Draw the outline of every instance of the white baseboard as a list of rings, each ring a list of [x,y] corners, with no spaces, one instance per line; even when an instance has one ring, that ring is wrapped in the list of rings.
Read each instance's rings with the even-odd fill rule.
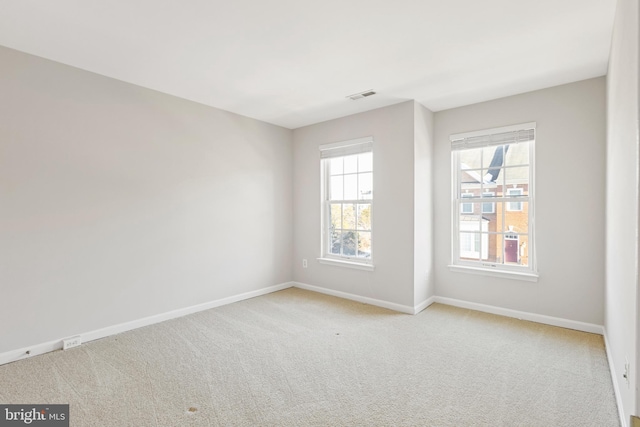
[[[408,314],[416,314],[423,310],[434,302],[434,297],[429,298],[419,305],[415,307],[399,304],[377,299],[362,296],[316,286],[298,282],[293,282],[293,286],[298,288],[320,293],[346,299],[380,307]]]
[[[436,296],[434,301],[437,303],[459,307],[493,314],[555,326],[586,332],[602,335],[604,335],[604,327],[600,325],[571,320],[549,316],[527,312],[520,311],[461,300]]]
[[[431,305],[435,302],[436,302],[436,297],[432,296],[420,304],[414,307],[414,313],[412,314],[417,314],[419,313]]]
[[[269,287],[172,311],[79,334],[83,343],[183,316],[293,287],[299,288],[364,303],[408,314],[417,314],[435,302],[504,316],[593,333],[604,335],[604,330],[603,326],[542,315],[503,308],[449,298],[433,296],[414,307],[329,289],[298,282],[287,282]],[[62,349],[62,340],[68,337],[61,337],[60,339],[6,352],[0,354],[0,365],[57,350]],[[615,377],[613,379],[618,401],[619,394]],[[610,363],[612,375],[615,368]],[[610,359],[607,346],[607,354]]]
[[[613,357],[610,350],[609,342],[607,332],[605,327],[604,332],[604,338],[606,354],[610,371],[614,393],[616,401],[620,419],[621,427],[627,427],[627,417],[625,417],[623,404],[621,399],[620,386],[616,372],[615,365],[613,362]]]
[[[62,339],[43,343],[32,346],[6,352],[0,354],[0,365],[2,365],[19,360],[28,358],[50,352],[62,349]]]
[[[79,334],[83,343],[89,342],[95,340],[172,319],[217,307],[252,298],[289,288],[293,286],[293,282],[288,282],[224,298],[147,317],[140,319],[119,324],[92,331]],[[32,346],[6,352],[0,354],[0,365],[27,358],[53,351],[62,349],[62,340],[68,337],[61,337],[60,339],[38,344]]]

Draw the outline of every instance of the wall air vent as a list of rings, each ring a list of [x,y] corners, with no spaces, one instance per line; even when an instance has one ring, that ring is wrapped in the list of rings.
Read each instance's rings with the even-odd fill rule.
[[[376,94],[376,92],[372,90],[368,90],[366,91],[350,95],[346,97],[352,100],[356,100],[361,99],[365,97],[371,96]]]

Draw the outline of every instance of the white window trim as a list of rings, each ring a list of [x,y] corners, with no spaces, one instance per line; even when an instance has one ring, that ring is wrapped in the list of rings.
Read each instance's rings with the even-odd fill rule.
[[[374,271],[374,265],[369,263],[347,261],[339,259],[329,258],[324,258],[320,257],[322,258],[317,258],[317,261],[322,264],[355,269],[369,271]]]
[[[455,141],[469,138],[485,136],[493,134],[521,131],[522,130],[531,129],[535,131],[536,127],[536,122],[529,122],[527,123],[519,124],[489,129],[476,131],[467,132],[455,134],[450,135],[450,140]]]
[[[497,267],[491,267],[491,264],[485,263],[485,265],[480,267],[461,265],[448,265],[450,271],[464,273],[486,276],[504,278],[533,282],[537,282],[539,277],[537,273],[530,273],[492,269]]]
[[[329,228],[330,214],[329,210],[330,204],[329,198],[330,184],[330,175],[328,172],[328,163],[324,160],[334,157],[342,157],[350,155],[369,152],[373,152],[373,137],[370,136],[361,138],[320,145],[321,159],[321,250],[321,255],[317,259],[319,263],[334,266],[370,271],[374,270],[373,260],[374,254],[373,222],[374,208],[373,199],[353,200],[341,200],[341,203],[363,203],[370,204],[371,232],[371,249],[369,258],[363,258],[352,256],[337,255],[329,253]],[[375,168],[372,168],[372,172],[375,173]]]
[[[488,263],[482,260],[476,261],[470,261],[459,259],[459,226],[458,222],[461,214],[459,210],[464,202],[458,200],[458,193],[460,186],[460,175],[456,159],[456,155],[452,155],[451,164],[452,170],[452,197],[451,212],[452,216],[451,251],[452,262],[449,266],[450,271],[475,274],[496,277],[502,277],[536,282],[538,277],[535,238],[535,215],[534,202],[535,194],[534,190],[535,182],[535,137],[529,143],[529,169],[528,196],[523,196],[521,202],[528,201],[528,217],[529,265],[525,266]],[[450,135],[451,143],[464,146],[464,138],[481,137],[504,132],[513,132],[531,129],[535,134],[536,122],[532,122],[523,124]],[[510,201],[504,197],[495,199],[494,201]],[[497,144],[482,144],[477,147],[484,146],[501,145]],[[452,147],[452,154],[457,150]]]

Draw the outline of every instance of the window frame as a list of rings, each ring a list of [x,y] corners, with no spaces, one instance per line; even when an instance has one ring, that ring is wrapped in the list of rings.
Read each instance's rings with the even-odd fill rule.
[[[452,271],[511,278],[530,281],[537,281],[538,273],[535,252],[535,160],[536,122],[522,124],[451,135],[452,196],[451,213],[452,217],[451,238],[451,263],[449,267]],[[462,206],[468,203],[461,189],[461,179],[464,168],[459,158],[460,153],[465,149],[454,146],[454,141],[460,145],[460,140],[471,138],[484,138],[493,141],[480,145],[469,145],[469,149],[502,145],[525,142],[516,140],[507,142],[497,139],[494,143],[491,136],[513,132],[533,130],[532,139],[528,141],[528,163],[529,171],[527,196],[522,188],[517,188],[521,192],[516,202],[507,192],[512,189],[503,188],[503,197],[485,197],[485,193],[491,193],[483,188],[485,181],[481,183],[480,197],[475,197],[473,202],[480,204],[480,214],[497,214],[496,203],[503,202],[502,208],[503,216],[512,203],[519,203],[521,209],[516,212],[522,212],[522,202],[528,202],[527,232],[520,235],[527,237],[528,253],[528,266],[504,264],[504,248],[505,231],[495,232],[496,236],[502,239],[503,258],[502,263],[493,263],[481,258],[482,254],[478,255],[478,260],[463,259],[461,248],[461,217],[469,214],[462,211]],[[484,212],[484,204],[493,203],[493,212]],[[504,164],[500,167],[504,170],[509,167]],[[506,182],[502,183],[506,188]]]
[[[374,215],[373,178],[375,174],[375,168],[373,164],[373,137],[366,137],[322,145],[320,146],[321,156],[321,243],[319,263],[370,271],[374,269],[373,263],[374,251],[374,228],[373,223]],[[341,204],[343,210],[345,205],[354,205],[356,210],[356,225],[354,231],[359,232],[357,219],[358,205],[363,204],[369,205],[370,227],[368,231],[371,237],[369,257],[357,256],[358,250],[358,242],[356,236],[356,255],[331,254],[331,204]],[[358,193],[355,199],[345,199],[331,200],[331,176],[330,169],[331,159],[342,158],[353,155],[357,155],[370,152],[372,156],[371,171],[360,172],[358,167],[355,173],[343,173],[342,176],[354,174],[358,178],[360,174],[371,173],[371,181],[372,195],[367,199],[360,199]]]

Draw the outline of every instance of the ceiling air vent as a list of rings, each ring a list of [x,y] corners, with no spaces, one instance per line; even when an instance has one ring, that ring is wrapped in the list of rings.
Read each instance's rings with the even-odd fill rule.
[[[376,94],[376,92],[372,90],[368,90],[366,91],[350,95],[346,97],[352,100],[357,100],[366,97],[371,96]]]

